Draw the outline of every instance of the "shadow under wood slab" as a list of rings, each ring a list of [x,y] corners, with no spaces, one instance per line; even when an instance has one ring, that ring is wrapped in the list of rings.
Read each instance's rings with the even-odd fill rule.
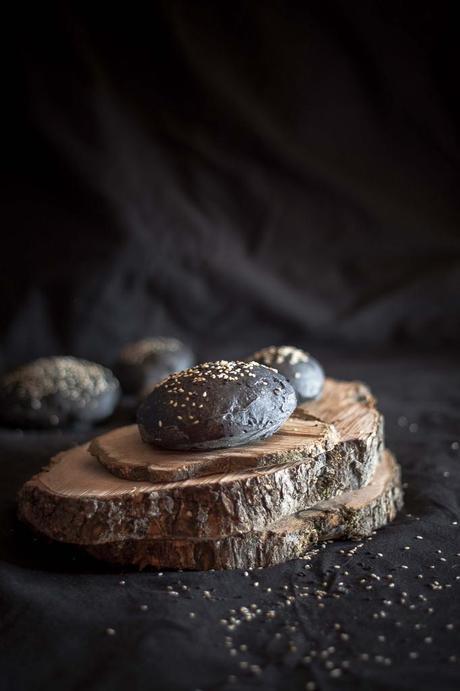
[[[256,446],[259,455],[261,446],[271,456],[281,446],[285,460],[284,464],[216,474],[174,482],[153,483],[124,480],[112,474],[88,453],[87,446],[78,447],[60,454],[41,472],[25,484],[19,494],[20,515],[36,529],[54,539],[77,544],[94,544],[121,540],[166,537],[179,538],[199,537],[216,538],[226,535],[263,529],[272,522],[306,507],[344,492],[361,487],[369,481],[380,458],[383,445],[381,417],[372,405],[369,409],[356,401],[356,391],[352,400],[346,399],[352,410],[361,411],[361,427],[354,413],[341,413],[344,437],[336,445],[313,456],[309,455],[310,444],[303,446],[302,439],[293,433],[291,450],[282,435],[279,442],[274,438]],[[251,444],[245,448],[248,454],[254,448]],[[348,391],[350,386],[337,384]]]
[[[131,539],[81,544],[84,549],[96,558],[122,565],[133,565],[140,568],[151,567],[161,569],[183,569],[200,570],[265,567],[303,556],[320,541],[330,539],[363,538],[394,519],[403,502],[399,466],[390,452],[385,451],[368,485],[299,511],[272,523],[260,530],[234,534],[212,539],[200,538],[168,539]]]
[[[374,399],[365,385],[359,382],[340,382],[328,379],[321,400],[301,405],[274,435],[266,440],[244,446],[201,452],[177,452],[164,450],[143,442],[136,425],[121,427],[96,438],[90,443],[89,450],[110,472],[124,479],[154,482],[172,482],[215,474],[283,465],[289,462],[313,458],[334,448],[339,452],[339,444],[345,447],[351,443],[365,445],[371,454],[373,447],[383,446],[381,417],[376,408]]]

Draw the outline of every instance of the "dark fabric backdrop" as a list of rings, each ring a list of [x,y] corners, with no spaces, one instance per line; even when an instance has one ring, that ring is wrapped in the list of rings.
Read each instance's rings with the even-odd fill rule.
[[[92,430],[40,433],[0,430],[1,493],[0,590],[1,637],[0,686],[6,690],[124,690],[303,689],[311,681],[320,689],[457,689],[460,683],[459,598],[459,404],[460,287],[458,53],[456,3],[327,2],[153,2],[147,10],[133,3],[50,3],[18,6],[4,18],[3,149],[2,251],[0,255],[0,371],[40,355],[68,352],[110,364],[123,342],[146,335],[177,335],[193,345],[201,358],[237,357],[272,342],[302,344],[320,357],[330,375],[367,380],[379,398],[387,421],[387,441],[401,462],[406,486],[406,511],[350,559],[345,554],[352,544],[328,546],[307,570],[303,560],[253,574],[121,574],[73,552],[38,542],[15,519],[15,491],[55,452],[92,435]],[[253,602],[263,612],[258,619],[238,625],[232,635],[237,654],[230,654],[221,620]],[[307,584],[311,596],[285,602]],[[312,593],[325,590],[324,609]],[[177,599],[168,595],[167,585],[181,593]],[[244,661],[262,670],[244,669]]]
[[[9,164],[3,227],[10,248],[1,257],[0,351],[4,368],[36,355],[67,351],[110,363],[121,343],[149,332],[178,334],[221,355],[239,355],[231,345],[236,331],[249,347],[283,340],[348,344],[367,348],[407,342],[420,346],[459,343],[460,250],[458,177],[460,152],[457,103],[458,53],[455,22],[448,5],[372,3],[164,3],[139,12],[115,4],[104,12],[37,7],[10,24],[15,49],[8,57],[14,96],[4,104],[11,119],[4,131]]]

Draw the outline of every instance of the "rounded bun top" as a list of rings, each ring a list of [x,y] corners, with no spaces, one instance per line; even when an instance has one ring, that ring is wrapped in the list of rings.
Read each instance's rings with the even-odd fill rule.
[[[295,409],[296,401],[295,392],[285,377],[270,368],[255,362],[222,361],[204,363],[172,375],[156,386],[138,410],[138,424],[142,438],[146,441],[165,448],[188,450],[222,448],[241,445],[264,438],[273,434]]]
[[[127,344],[120,352],[114,370],[121,384],[123,390],[126,394],[143,397],[149,393],[153,387],[171,373],[186,369],[194,363],[194,355],[190,348],[176,338],[168,337],[149,337]]]
[[[110,370],[96,363],[70,356],[52,356],[35,360],[14,370],[2,378],[0,385],[0,412],[4,420],[13,424],[23,425],[56,426],[74,420],[94,420],[101,419],[110,415],[119,397],[119,383]]]
[[[299,403],[319,398],[323,389],[325,377],[322,367],[310,354],[305,351],[293,346],[269,346],[251,355],[247,360],[253,360],[274,368],[279,372],[284,375],[295,389]]]
[[[149,338],[144,338],[138,341],[130,343],[123,347],[120,352],[119,359],[124,362],[131,365],[142,364],[147,360],[162,359],[171,355],[175,358],[185,350],[189,351],[184,344],[179,340],[171,337],[151,337]]]

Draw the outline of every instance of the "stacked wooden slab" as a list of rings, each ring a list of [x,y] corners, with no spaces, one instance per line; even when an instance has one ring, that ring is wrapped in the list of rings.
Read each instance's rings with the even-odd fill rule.
[[[327,380],[322,400],[302,405],[277,433],[267,440],[246,446],[203,452],[176,452],[161,450],[142,442],[136,426],[123,427],[95,439],[90,444],[69,450],[52,459],[50,465],[23,486],[19,499],[20,517],[38,531],[51,539],[82,546],[94,556],[121,564],[132,564],[142,567],[197,569],[259,567],[302,556],[312,544],[325,539],[343,537],[361,537],[392,520],[402,503],[399,466],[389,452],[384,450],[383,420],[367,387],[360,383]]]

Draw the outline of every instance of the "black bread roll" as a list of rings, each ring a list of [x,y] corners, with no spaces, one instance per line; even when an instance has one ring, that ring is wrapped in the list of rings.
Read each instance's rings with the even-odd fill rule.
[[[0,419],[7,425],[22,428],[53,428],[76,422],[96,422],[111,415],[120,397],[120,388],[119,383],[110,370],[98,364],[69,356],[54,356],[39,359],[18,368],[3,377],[0,382]]]
[[[194,363],[194,356],[190,348],[176,338],[154,337],[143,339],[126,345],[121,351],[113,370],[120,382],[123,392],[130,395],[143,396],[147,395],[155,385],[172,373],[186,369]]]
[[[200,365],[173,375],[155,387],[138,409],[137,420],[141,436],[144,441],[164,448],[180,450],[206,450],[244,445],[271,436],[287,419],[296,408],[296,396],[293,388],[284,376],[269,368],[254,362],[217,361]]]
[[[248,361],[255,361],[275,369],[286,377],[295,390],[299,403],[317,399],[321,396],[325,379],[324,371],[319,363],[305,351],[292,346],[269,346],[257,352],[248,358]]]

